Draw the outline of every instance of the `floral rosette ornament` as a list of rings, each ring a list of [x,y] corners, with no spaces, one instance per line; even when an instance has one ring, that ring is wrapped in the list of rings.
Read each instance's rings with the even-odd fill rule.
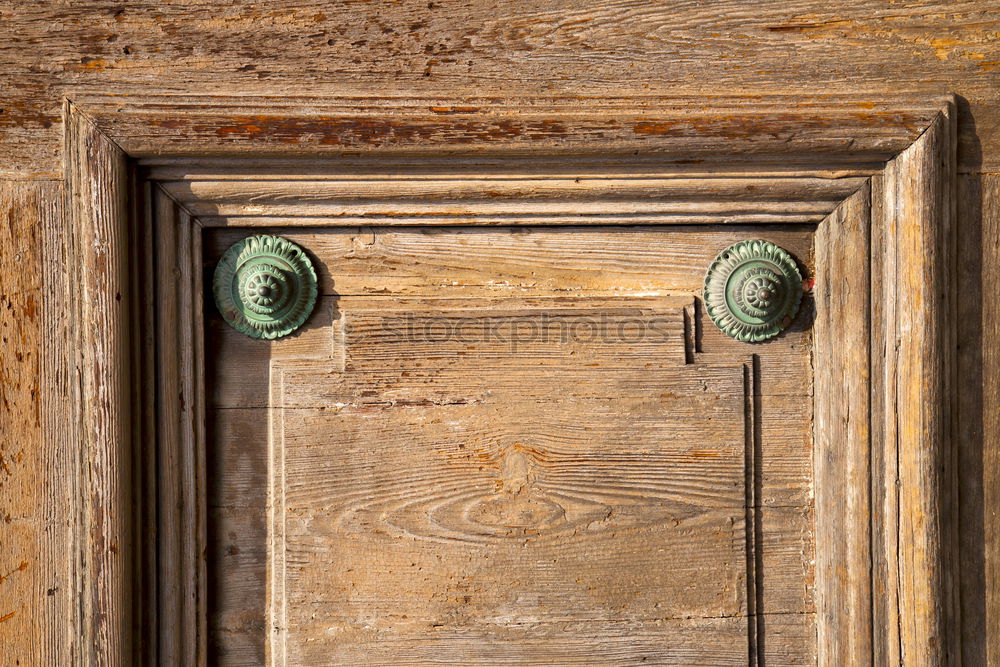
[[[761,240],[749,240],[737,243],[723,250],[711,264],[705,278],[704,298],[708,315],[719,329],[736,340],[753,343],[765,341],[776,336],[789,326],[797,313],[802,295],[802,277],[796,263],[788,252],[772,243]]]
[[[213,292],[216,304],[225,321],[235,329],[251,337],[261,339],[276,339],[292,333],[302,325],[313,311],[317,297],[317,276],[312,263],[302,248],[287,239],[269,235],[256,235],[239,241],[228,249],[216,267],[213,280]]]

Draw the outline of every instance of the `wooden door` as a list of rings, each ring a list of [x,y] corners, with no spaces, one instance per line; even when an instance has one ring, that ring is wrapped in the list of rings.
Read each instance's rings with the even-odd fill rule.
[[[793,252],[807,276],[812,268],[811,226],[714,226],[340,227],[334,220],[318,228],[213,229],[204,236],[205,266],[212,268],[226,249],[249,234],[277,233],[306,249],[319,269],[320,297],[315,313],[299,332],[276,342],[252,339],[228,326],[211,303],[206,303],[208,410],[208,652],[218,664],[455,665],[744,665],[757,653],[769,665],[814,664],[816,657],[812,474],[811,307],[807,301],[791,329],[765,345],[731,341],[703,314],[702,293],[706,269],[724,248],[746,238],[766,238]]]
[[[206,501],[206,416],[203,324],[215,327],[202,283],[202,232],[220,226],[291,233],[276,211],[277,199],[297,225],[342,229],[421,224],[429,193],[396,209],[341,198],[341,210],[320,212],[323,188],[249,185],[223,193],[205,179],[185,189],[183,178],[212,156],[252,177],[268,159],[318,159],[328,171],[362,156],[391,165],[403,157],[441,174],[434,161],[453,156],[452,173],[518,156],[541,160],[519,211],[465,218],[463,226],[594,223],[559,195],[535,218],[529,205],[554,174],[585,179],[599,157],[636,169],[585,205],[603,200],[601,224],[815,224],[812,257],[798,257],[813,273],[811,336],[816,647],[818,664],[1000,665],[1000,469],[1000,293],[992,287],[1000,260],[1000,77],[1000,14],[989,0],[890,2],[747,2],[394,0],[390,2],[175,0],[171,2],[1,2],[0,137],[0,597],[0,662],[25,665],[202,664],[207,658]],[[164,233],[154,265],[144,195],[164,188],[178,205],[174,236]],[[638,195],[636,174],[675,174],[651,189],[669,197]],[[170,161],[173,172],[146,184],[143,171],[153,160]],[[470,182],[481,193],[498,191],[496,180]],[[313,319],[301,337],[337,323]],[[710,363],[702,350],[684,364]]]

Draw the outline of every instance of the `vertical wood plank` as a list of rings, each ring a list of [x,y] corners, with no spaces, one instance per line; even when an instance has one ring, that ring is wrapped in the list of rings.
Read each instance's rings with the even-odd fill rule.
[[[857,324],[858,314],[869,311],[869,273],[870,185],[866,185],[834,211],[818,228],[816,239],[815,320],[814,325],[815,447],[816,543],[822,547],[816,551],[817,611],[819,615],[818,660],[820,665],[860,665],[871,660],[870,520],[869,359],[869,331]]]
[[[156,253],[156,312],[158,460],[158,520],[160,572],[158,611],[160,621],[159,659],[161,664],[198,665],[204,660],[205,635],[204,546],[205,521],[204,494],[204,453],[200,443],[203,436],[200,354],[195,350],[202,320],[195,313],[195,289],[200,283],[200,242],[190,216],[159,189],[155,187],[153,204]]]
[[[54,181],[0,182],[0,387],[0,545],[0,623],[4,660],[12,664],[62,664],[70,660],[71,633],[66,630],[74,597],[68,584],[67,487],[62,484],[68,470],[57,440],[43,438],[45,384],[41,379],[44,346],[53,318],[45,309],[43,274],[38,270],[48,249],[42,243],[50,230],[64,225],[63,188]]]
[[[188,493],[195,510],[193,518],[194,537],[191,541],[190,557],[195,599],[193,609],[195,628],[195,649],[196,664],[203,666],[207,661],[208,634],[207,623],[207,503],[206,403],[204,346],[205,332],[204,327],[202,229],[195,219],[188,217],[190,240],[187,261],[190,278],[189,284],[191,319],[188,331],[191,365],[191,406],[192,434],[191,469],[192,479]]]
[[[898,350],[893,377],[896,395],[894,411],[885,415],[887,421],[896,420],[899,481],[899,591],[901,660],[905,663],[943,665],[957,663],[957,582],[953,579],[955,554],[954,477],[956,472],[952,417],[954,314],[950,290],[954,289],[953,190],[955,181],[954,112],[950,104],[915,144],[892,160],[899,169],[892,208],[898,271],[884,277],[892,291],[884,296],[896,302],[895,322],[886,322],[893,337],[887,344]]]
[[[1000,343],[1000,298],[994,286],[1000,267],[1000,174],[964,176],[960,179],[959,196],[960,225],[959,232],[960,257],[958,282],[962,290],[959,315],[958,365],[962,384],[957,418],[960,453],[960,536],[962,583],[962,631],[963,665],[1000,665],[1000,489]]]
[[[986,636],[989,640],[987,660],[992,665],[1000,664],[1000,292],[994,289],[984,290],[983,315],[983,376],[984,380],[983,441],[984,482],[985,532],[986,594]],[[990,286],[1000,273],[1000,175],[991,175],[983,178],[982,206],[983,236],[983,277]]]
[[[135,520],[138,528],[137,552],[136,595],[140,608],[133,618],[134,635],[136,639],[138,660],[143,664],[155,664],[159,651],[159,635],[150,629],[159,627],[156,593],[159,582],[159,559],[157,519],[158,511],[156,495],[158,468],[157,454],[156,389],[154,381],[156,369],[154,317],[156,304],[154,246],[152,219],[153,201],[151,184],[133,171],[130,175],[131,204],[133,220],[131,275],[135,290],[136,333],[133,340],[133,431],[135,440],[136,476],[138,492],[135,497]]]
[[[82,607],[79,634],[83,661],[110,665],[131,664],[133,655],[133,639],[128,630],[133,609],[132,582],[133,531],[131,526],[132,500],[131,426],[129,422],[130,333],[128,306],[131,300],[127,264],[127,174],[125,154],[96,129],[78,110],[68,105],[66,129],[67,175],[73,235],[79,244],[69,262],[71,299],[78,299],[80,358],[80,401],[70,418],[80,420],[79,442],[69,443],[80,452],[80,511],[76,553],[81,553],[79,582]]]
[[[157,494],[158,568],[161,574],[157,591],[157,612],[160,625],[159,660],[160,664],[179,664],[182,657],[180,652],[185,595],[179,578],[171,575],[180,570],[183,556],[180,552],[182,541],[183,488],[179,447],[181,439],[179,401],[163,399],[182,395],[180,372],[176,371],[181,365],[176,334],[179,306],[176,299],[178,230],[177,207],[154,187],[153,195],[153,218],[155,257],[155,286],[156,304],[154,319],[156,359],[157,471]]]
[[[876,260],[871,263],[871,353],[871,428],[872,581],[873,664],[895,665],[900,663],[898,553],[899,480],[897,467],[896,434],[896,421],[886,416],[894,413],[896,384],[894,374],[898,349],[889,333],[896,316],[894,277],[897,271],[895,246],[893,242],[896,224],[893,214],[898,178],[899,166],[890,162],[881,174],[871,177],[871,255]]]

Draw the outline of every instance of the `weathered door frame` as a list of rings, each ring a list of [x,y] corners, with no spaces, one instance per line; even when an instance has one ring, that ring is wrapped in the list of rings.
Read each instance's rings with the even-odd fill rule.
[[[679,205],[668,211],[625,211],[621,221],[708,223],[788,221],[785,210],[817,222],[814,378],[817,615],[820,664],[951,664],[957,652],[954,426],[955,106],[951,97],[917,108],[896,100],[842,97],[677,99],[658,97],[447,100],[405,97],[346,96],[340,99],[121,97],[81,95],[66,103],[65,164],[72,227],[46,229],[46,298],[50,315],[45,354],[44,435],[75,462],[71,480],[69,579],[74,585],[72,642],[78,663],[131,664],[147,622],[164,628],[159,638],[185,664],[204,664],[204,508],[200,505],[199,414],[179,404],[198,405],[198,349],[191,342],[201,308],[196,269],[140,279],[151,235],[131,228],[149,216],[135,176],[134,160],[171,158],[178,165],[222,156],[253,174],[255,159],[291,158],[439,160],[439,164],[481,162],[528,165],[517,175],[527,185],[556,171],[571,172],[586,164],[602,169],[654,164],[663,177],[649,187],[677,188]],[[143,445],[176,428],[188,429],[191,446],[157,462],[171,476],[173,546],[169,554],[148,553],[150,541],[136,535],[144,509],[133,492],[143,482],[133,463]],[[176,343],[156,364],[148,363],[149,327],[136,326],[152,301],[167,299],[171,314],[159,320]],[[133,600],[145,562],[158,564],[161,618],[143,617]],[[197,256],[197,224],[178,200],[172,242],[180,258]],[[172,279],[177,286],[139,294],[133,287]],[[684,200],[691,188],[713,188],[714,199]],[[847,196],[829,197],[847,179],[860,179]],[[162,382],[156,407],[143,387]],[[191,191],[192,200],[211,201],[212,195]]]

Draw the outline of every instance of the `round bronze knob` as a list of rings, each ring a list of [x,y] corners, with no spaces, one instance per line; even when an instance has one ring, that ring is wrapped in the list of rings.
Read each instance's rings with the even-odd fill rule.
[[[288,240],[277,236],[256,235],[238,242],[228,249],[216,267],[213,282],[213,291],[216,304],[224,319],[235,329],[253,338],[274,339],[290,334],[302,325],[312,312],[317,298],[317,278],[312,263],[302,248]]]
[[[720,330],[735,339],[745,342],[760,342],[776,336],[790,324],[797,312],[802,296],[802,276],[794,260],[786,251],[772,243],[761,240],[750,240],[737,243],[720,252],[706,273],[704,295],[707,313]]]

